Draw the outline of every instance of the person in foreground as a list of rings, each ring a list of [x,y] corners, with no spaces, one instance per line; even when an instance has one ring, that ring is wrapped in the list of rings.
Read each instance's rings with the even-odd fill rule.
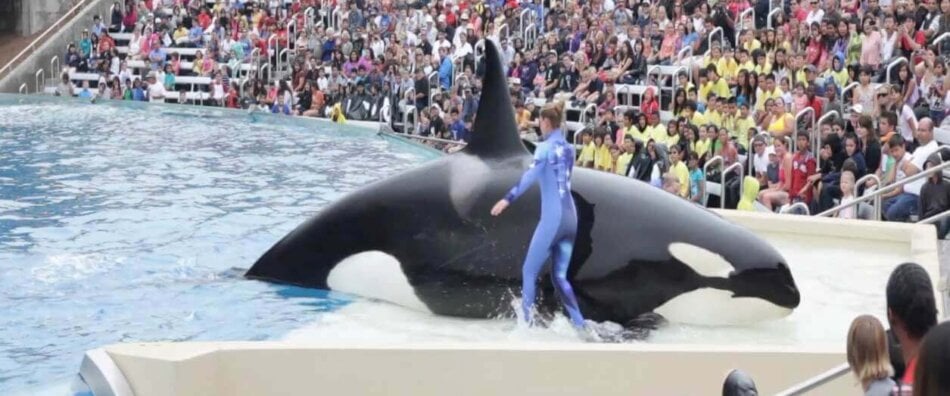
[[[580,330],[586,327],[571,285],[567,279],[567,272],[571,257],[577,229],[577,217],[575,205],[571,192],[570,178],[573,170],[575,154],[573,146],[567,142],[560,127],[563,117],[563,101],[546,105],[540,115],[540,125],[544,141],[536,147],[533,162],[517,184],[491,210],[492,216],[498,216],[515,200],[530,188],[537,180],[540,184],[541,194],[541,218],[532,237],[523,266],[522,308],[525,320],[529,325],[533,323],[532,309],[535,301],[537,277],[550,254],[553,259],[552,280],[561,300],[567,311],[574,326]]]
[[[906,369],[898,384],[901,392],[905,392],[915,387],[915,373],[921,341],[925,335],[937,322],[937,312],[932,283],[925,269],[916,263],[902,263],[891,274],[886,287],[887,318],[893,333],[900,346],[900,352],[902,359],[906,364]],[[892,362],[896,356],[892,356]]]
[[[933,396],[950,394],[950,375],[946,375],[950,369],[950,322],[945,322],[932,328],[923,339],[918,357],[918,363],[915,374],[914,396]]]
[[[847,359],[852,371],[860,382],[865,396],[890,396],[896,384],[890,377],[893,371],[890,362],[886,341],[886,333],[884,327],[875,317],[868,315],[862,315],[853,320],[847,335]]]

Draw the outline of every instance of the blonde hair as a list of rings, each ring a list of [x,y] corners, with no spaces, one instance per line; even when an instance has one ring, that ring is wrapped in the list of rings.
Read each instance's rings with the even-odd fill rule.
[[[547,104],[543,107],[540,113],[540,117],[549,120],[554,128],[560,127],[563,122],[565,102],[561,101],[556,101]]]
[[[891,376],[893,372],[886,343],[886,336],[884,328],[878,319],[869,315],[863,315],[854,319],[850,327],[847,338],[847,360],[855,376],[864,384]]]

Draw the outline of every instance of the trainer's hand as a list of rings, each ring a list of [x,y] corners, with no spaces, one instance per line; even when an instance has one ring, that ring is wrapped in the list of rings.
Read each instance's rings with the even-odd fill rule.
[[[499,201],[498,201],[491,210],[491,215],[496,216],[500,215],[504,210],[508,207],[509,203],[507,200],[503,199]]]

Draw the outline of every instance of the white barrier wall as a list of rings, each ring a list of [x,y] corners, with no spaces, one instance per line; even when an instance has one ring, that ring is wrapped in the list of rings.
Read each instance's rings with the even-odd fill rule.
[[[774,350],[764,351],[754,347],[735,348],[659,346],[655,345],[555,344],[502,345],[498,344],[401,346],[335,345],[293,345],[281,343],[192,343],[188,344],[134,344],[113,346],[105,348],[128,379],[136,396],[178,395],[416,395],[719,395],[724,377],[733,367],[742,367],[754,377],[761,394],[773,394],[844,361],[843,351]],[[859,393],[851,377],[842,377],[815,394],[842,395]]]

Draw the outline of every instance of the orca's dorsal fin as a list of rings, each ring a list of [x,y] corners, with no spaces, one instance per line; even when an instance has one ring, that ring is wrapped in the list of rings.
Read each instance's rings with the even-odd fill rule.
[[[511,102],[507,79],[505,75],[500,51],[492,40],[486,39],[484,49],[484,74],[482,78],[482,89],[474,124],[470,139],[464,151],[470,154],[486,157],[499,157],[528,154],[528,152],[521,141],[515,120],[514,108]]]

